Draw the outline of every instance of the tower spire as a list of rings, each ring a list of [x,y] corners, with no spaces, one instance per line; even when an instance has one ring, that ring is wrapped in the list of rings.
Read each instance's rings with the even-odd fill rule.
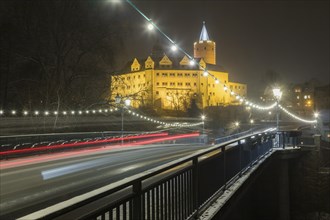
[[[208,33],[205,26],[205,21],[203,21],[203,25],[199,40],[200,41],[206,41],[210,40],[209,37]]]

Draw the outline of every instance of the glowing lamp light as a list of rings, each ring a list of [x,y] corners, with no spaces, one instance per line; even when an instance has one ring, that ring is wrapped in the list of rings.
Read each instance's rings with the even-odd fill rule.
[[[131,100],[130,99],[126,99],[125,102],[125,106],[130,106],[131,102]]]
[[[205,120],[206,118],[205,114],[204,116],[203,114],[201,117],[202,120]]]
[[[95,114],[97,112],[94,110],[92,110],[92,113]]]
[[[151,23],[150,22],[147,26],[148,30],[153,30],[154,29],[154,25]]]
[[[58,115],[58,112],[56,111],[54,111],[54,115]]]
[[[195,65],[195,60],[193,59],[192,58],[189,62],[189,63],[191,66]]]
[[[232,91],[229,93],[232,95],[236,94]]]
[[[314,113],[314,117],[317,118],[319,117],[319,113]]]
[[[210,74],[205,70],[203,73],[203,76],[206,77]]]
[[[224,87],[224,91],[227,91],[228,88],[225,86]]]
[[[82,113],[82,111],[80,111],[77,113],[81,115]]]
[[[173,51],[177,51],[177,47],[174,43],[171,47],[172,52]]]
[[[89,114],[89,112],[90,111],[86,110],[86,114]]]
[[[76,113],[73,111],[71,111],[71,114],[74,115]]]
[[[250,123],[253,124],[254,122],[253,118],[252,120],[251,118]]]
[[[217,78],[215,81],[215,84],[219,84],[220,82]]]
[[[278,88],[274,88],[273,90],[273,94],[276,99],[279,100],[280,99],[282,95],[282,91]]]
[[[67,112],[65,111],[63,111],[63,115],[67,115]]]
[[[35,111],[34,113],[35,115],[39,115],[39,111]]]
[[[11,115],[15,115],[16,113],[16,111],[14,109],[11,113],[13,114]]]
[[[23,115],[28,115],[28,113],[29,112],[25,111],[24,110]]]
[[[239,122],[238,122],[236,122],[234,123],[237,128],[240,124]]]
[[[47,116],[49,115],[49,112],[47,111],[46,110],[44,114]]]
[[[2,110],[0,110],[0,115],[3,115],[4,113],[4,111]]]
[[[236,99],[240,99],[240,96],[238,95],[237,94]]]

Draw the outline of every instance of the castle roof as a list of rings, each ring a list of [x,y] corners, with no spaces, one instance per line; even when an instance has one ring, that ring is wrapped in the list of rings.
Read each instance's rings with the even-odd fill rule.
[[[180,65],[180,63],[184,57],[174,56],[170,56],[165,54],[162,56],[163,57],[159,56],[150,55],[150,57],[154,63],[154,68],[152,69],[161,70],[165,70],[163,69],[172,70],[200,70],[199,65],[193,65],[195,66],[187,65]],[[136,59],[141,66],[139,70],[139,71],[143,71],[149,68],[145,68],[145,62],[148,58],[149,57],[146,58],[135,58],[127,62],[125,66],[121,70],[116,73],[120,74],[127,73],[131,73],[131,66],[135,59]],[[224,66],[210,64],[206,63],[206,69],[212,71],[226,72],[226,70],[222,67]],[[166,55],[168,58],[172,63],[171,67],[166,65],[161,65],[160,62]],[[197,60],[195,57],[195,61],[198,63],[200,62],[202,58],[198,58]]]
[[[207,30],[206,31],[205,21],[203,21],[203,25],[199,40],[202,41],[206,41],[210,40]]]

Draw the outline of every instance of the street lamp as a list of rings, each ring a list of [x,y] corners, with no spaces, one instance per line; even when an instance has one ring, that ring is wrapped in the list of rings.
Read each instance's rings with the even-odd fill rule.
[[[123,104],[122,102],[122,98],[118,93],[115,98],[115,103],[121,107],[121,145],[123,145],[124,129],[124,113],[125,107],[126,109],[129,105],[130,107],[131,101],[128,99],[124,100]]]
[[[206,116],[205,115],[201,115],[202,123],[203,127],[202,132],[204,135],[204,121],[206,118]]]
[[[277,132],[279,129],[279,102],[281,98],[282,94],[282,91],[278,88],[274,88],[273,90],[273,94],[275,98],[276,102],[276,128]]]
[[[250,119],[250,129],[252,134],[252,125],[254,124],[254,120],[252,119]]]
[[[318,123],[319,117],[319,113],[315,112],[314,114],[315,122],[315,126],[314,124],[315,130],[315,132],[318,133],[319,124]]]
[[[240,124],[237,120],[234,124],[237,130],[237,133],[239,133],[239,126]]]

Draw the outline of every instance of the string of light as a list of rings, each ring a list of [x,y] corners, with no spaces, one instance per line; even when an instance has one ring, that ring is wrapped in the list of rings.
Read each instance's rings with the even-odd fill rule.
[[[111,108],[109,109],[87,110],[83,110],[73,111],[75,110],[67,111],[37,111],[39,110],[31,111],[19,111],[15,110],[9,111],[0,110],[0,116],[36,116],[34,117],[43,116],[77,116],[75,115],[83,116],[99,114],[105,114],[109,113],[118,112],[119,108]],[[142,120],[153,123],[163,125],[166,127],[192,127],[200,125],[204,123],[205,122],[191,123],[182,122],[184,123],[175,122],[170,123],[151,118],[151,117],[141,114],[138,113],[132,110],[128,110],[127,112],[131,115],[136,117]]]
[[[317,123],[317,120],[309,120],[303,119],[297,116],[290,112],[285,108],[279,104],[280,105],[278,105],[280,109],[293,118],[303,122],[306,123],[315,123],[313,124]]]

